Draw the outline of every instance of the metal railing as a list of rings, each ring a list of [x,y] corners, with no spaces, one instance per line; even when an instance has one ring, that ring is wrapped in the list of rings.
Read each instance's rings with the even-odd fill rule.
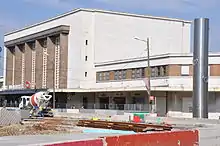
[[[122,110],[139,111],[144,111],[149,110],[149,105],[147,104],[101,104],[97,103],[95,104],[91,103],[85,104],[74,104],[72,105],[64,103],[56,103],[56,108],[61,109],[95,109],[112,110]]]

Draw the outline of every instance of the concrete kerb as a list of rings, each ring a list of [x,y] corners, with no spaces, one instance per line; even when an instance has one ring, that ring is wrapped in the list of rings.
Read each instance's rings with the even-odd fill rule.
[[[68,143],[78,142],[85,141],[101,140],[103,139],[101,138],[97,138],[93,139],[89,139],[77,140],[72,141],[74,140],[60,141],[49,143],[42,143],[38,144],[26,145],[29,146],[40,146],[38,145],[45,146],[50,146],[59,144]]]
[[[200,124],[210,125],[215,124],[220,124],[220,120],[212,119],[205,119],[189,118],[181,118],[165,117],[150,117],[146,116],[145,119],[146,122],[152,123],[156,123],[158,120],[159,118],[161,122],[164,122],[170,124],[185,124],[189,125]]]

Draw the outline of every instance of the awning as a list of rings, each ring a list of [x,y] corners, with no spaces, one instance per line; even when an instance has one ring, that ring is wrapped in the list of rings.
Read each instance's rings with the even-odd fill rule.
[[[23,94],[33,94],[40,91],[47,91],[47,89],[15,89],[17,90],[13,89],[15,90],[4,90],[0,91],[0,95],[8,95]]]

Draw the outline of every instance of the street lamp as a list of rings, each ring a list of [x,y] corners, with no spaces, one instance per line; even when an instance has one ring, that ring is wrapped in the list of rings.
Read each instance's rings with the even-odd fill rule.
[[[55,95],[55,56],[53,61],[50,60],[51,63],[52,61],[53,67],[53,109],[55,109],[55,98],[56,100]],[[43,53],[48,56],[50,55],[47,53]]]
[[[151,81],[150,83],[151,79],[151,75],[150,62],[150,55],[149,48],[150,50],[149,42],[149,38],[146,39],[146,40],[138,38],[139,37],[136,37],[133,39],[144,42],[145,44],[146,42],[146,50],[144,51],[147,51],[147,60],[148,58],[147,62],[148,61],[147,65],[148,73],[148,77],[147,75],[148,79],[148,86],[147,90],[148,94],[148,98],[150,98],[151,94],[151,83],[150,85]],[[153,112],[153,108],[151,106],[151,112]]]

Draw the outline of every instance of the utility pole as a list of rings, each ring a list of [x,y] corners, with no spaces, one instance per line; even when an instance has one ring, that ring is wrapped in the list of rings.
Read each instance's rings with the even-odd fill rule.
[[[147,59],[147,71],[148,75],[147,76],[148,82],[147,80],[148,88],[147,86],[148,99],[150,102],[151,94],[151,74],[150,59],[150,42],[148,37],[146,40],[135,37],[134,39],[139,40],[137,41],[141,41],[145,43],[146,43],[146,50],[144,51],[147,51],[147,55],[146,53]],[[150,109],[151,113],[154,113],[154,108],[153,104],[149,104],[151,105]]]
[[[148,70],[147,68],[148,72],[148,87],[149,85],[148,90],[148,94],[150,99],[151,93],[151,74],[150,61],[150,53],[149,49],[150,49],[149,43],[149,39],[148,37],[146,42],[147,44],[146,52],[147,50],[147,54],[148,64],[147,62],[148,66],[147,64]]]

